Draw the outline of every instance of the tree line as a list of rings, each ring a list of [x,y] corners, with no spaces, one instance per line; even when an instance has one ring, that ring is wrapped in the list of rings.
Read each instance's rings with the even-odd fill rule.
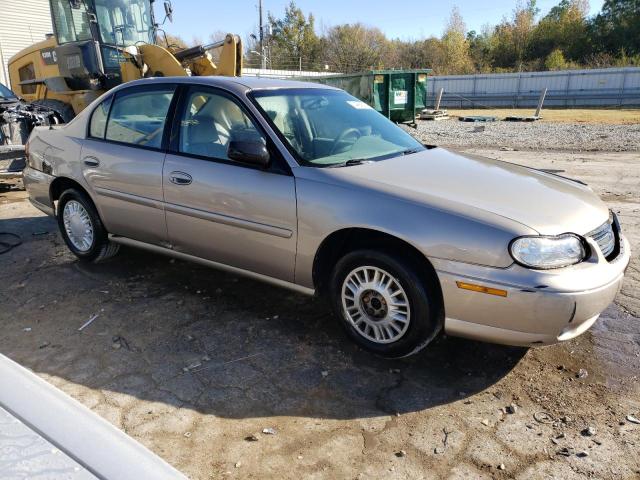
[[[640,0],[606,0],[599,14],[589,16],[588,0],[562,0],[542,17],[535,0],[520,0],[510,14],[503,17],[497,25],[485,25],[480,32],[468,30],[458,8],[454,7],[440,37],[433,36],[416,40],[390,39],[378,28],[356,23],[336,25],[318,33],[313,13],[305,14],[292,0],[281,16],[269,14],[261,53],[257,33],[249,36],[246,42],[245,66],[260,67],[263,55],[268,68],[285,69],[321,70],[349,73],[375,68],[432,68],[435,74],[466,74],[478,72],[491,73],[640,65]]]

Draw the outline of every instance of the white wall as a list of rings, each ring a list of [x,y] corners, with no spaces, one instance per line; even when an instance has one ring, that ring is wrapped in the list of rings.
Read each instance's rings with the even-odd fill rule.
[[[9,59],[18,52],[34,43],[44,40],[47,33],[53,33],[48,0],[0,0],[0,82],[8,86],[9,82],[7,66]]]

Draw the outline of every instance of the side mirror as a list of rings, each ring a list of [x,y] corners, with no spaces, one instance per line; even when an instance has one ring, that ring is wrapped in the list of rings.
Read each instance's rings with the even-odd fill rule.
[[[168,18],[170,22],[172,22],[172,18],[173,12],[172,4],[170,0],[165,0],[164,2],[164,6],[166,17],[167,18]]]
[[[232,140],[229,144],[227,154],[230,159],[242,163],[258,166],[262,168],[267,168],[270,163],[270,155],[263,141],[254,141]]]

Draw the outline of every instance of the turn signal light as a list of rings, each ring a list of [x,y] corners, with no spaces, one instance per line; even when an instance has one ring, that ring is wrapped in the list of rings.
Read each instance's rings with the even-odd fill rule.
[[[507,291],[499,289],[459,281],[456,281],[458,288],[497,296],[506,297],[507,295]]]

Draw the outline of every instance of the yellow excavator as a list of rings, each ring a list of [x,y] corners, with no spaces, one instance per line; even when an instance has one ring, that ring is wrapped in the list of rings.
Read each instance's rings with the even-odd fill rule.
[[[175,45],[161,46],[158,40],[163,31],[155,20],[154,11],[155,0],[49,0],[54,29],[54,34],[16,54],[9,60],[9,74],[13,91],[24,101],[24,105],[13,108],[4,118],[5,139],[9,130],[14,139],[27,135],[35,124],[68,122],[96,98],[108,90],[121,83],[141,78],[159,76],[211,75],[240,76],[242,68],[242,44],[238,35],[228,34],[222,41],[190,48],[181,48]],[[173,9],[170,0],[164,0],[165,20],[172,20]],[[24,124],[21,132],[15,132],[5,124],[13,122]],[[211,53],[214,49],[219,51],[218,62],[214,63]],[[2,141],[3,116],[0,111],[0,145]]]

